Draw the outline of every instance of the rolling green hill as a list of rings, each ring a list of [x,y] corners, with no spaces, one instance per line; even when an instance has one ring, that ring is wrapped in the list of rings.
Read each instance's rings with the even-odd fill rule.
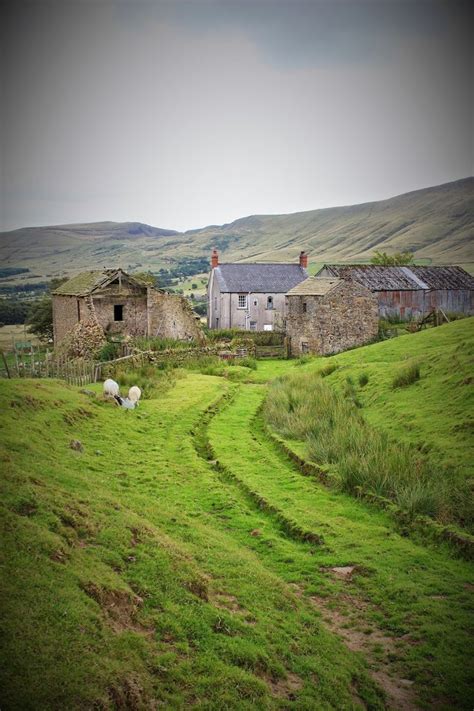
[[[474,262],[474,177],[412,192],[383,201],[283,215],[257,215],[242,218],[223,226],[211,226],[182,233],[155,228],[139,223],[119,223],[109,222],[20,229],[0,234],[0,258],[5,266],[28,267],[36,274],[49,277],[88,268],[92,265],[119,266],[130,269],[157,269],[180,259],[207,256],[214,245],[219,249],[223,260],[278,261],[296,259],[300,250],[305,248],[313,262],[368,260],[374,250],[413,251],[417,258],[434,263],[454,263],[468,266]]]

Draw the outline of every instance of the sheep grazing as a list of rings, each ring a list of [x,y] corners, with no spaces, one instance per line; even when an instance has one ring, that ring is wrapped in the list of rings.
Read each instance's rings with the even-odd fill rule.
[[[103,391],[104,397],[115,397],[119,395],[119,387],[118,383],[113,380],[109,378],[104,381],[103,387]]]
[[[128,399],[138,405],[138,401],[140,400],[141,394],[141,389],[137,386],[131,386],[129,390],[128,395]]]

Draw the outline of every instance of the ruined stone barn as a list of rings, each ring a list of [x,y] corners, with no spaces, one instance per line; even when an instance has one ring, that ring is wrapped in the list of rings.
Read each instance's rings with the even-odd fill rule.
[[[105,270],[83,272],[73,277],[56,289],[52,294],[54,342],[57,347],[78,324],[89,321],[99,325],[106,336],[120,335],[129,336],[163,337],[186,340],[203,338],[196,316],[184,298],[180,296],[168,294],[151,286],[119,269],[103,269]]]
[[[308,258],[305,252],[300,252],[298,263],[219,263],[218,253],[214,249],[211,260],[211,272],[208,284],[208,327],[212,329],[225,328],[234,328],[253,331],[264,331],[283,330],[286,304],[285,295],[288,290],[308,277],[306,270]]]
[[[380,316],[404,319],[418,318],[440,309],[447,313],[474,314],[474,278],[459,266],[413,266],[345,265],[326,264],[316,273],[318,277],[336,277],[355,282],[367,288],[376,296]]]
[[[337,278],[310,277],[289,291],[286,296],[287,305],[286,312],[286,333],[289,340],[289,348],[291,355],[296,356],[306,353],[328,355],[370,342],[378,335],[378,314],[377,299],[367,288],[356,283]]]

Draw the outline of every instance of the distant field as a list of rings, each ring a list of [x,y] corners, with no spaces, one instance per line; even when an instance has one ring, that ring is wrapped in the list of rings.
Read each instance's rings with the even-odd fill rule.
[[[34,345],[38,345],[40,341],[34,334],[29,333],[24,325],[6,325],[0,327],[0,349],[7,351],[13,350],[13,342],[30,342]]]

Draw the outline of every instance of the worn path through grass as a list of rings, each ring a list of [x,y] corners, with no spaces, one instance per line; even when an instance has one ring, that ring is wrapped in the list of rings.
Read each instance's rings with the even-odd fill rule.
[[[429,549],[399,535],[388,515],[342,494],[332,492],[301,474],[265,434],[258,411],[266,392],[261,385],[242,385],[234,400],[211,421],[208,428],[210,444],[223,470],[265,506],[287,513],[294,524],[323,538],[324,544],[313,548],[311,557],[288,557],[281,574],[304,591],[327,614],[329,626],[339,631],[354,648],[363,648],[379,672],[394,677],[395,689],[389,690],[390,680],[385,679],[387,692],[404,696],[405,678],[414,682],[414,690],[425,703],[432,703],[436,699],[447,708],[469,708],[471,669],[462,662],[468,643],[469,609],[472,569],[467,563],[450,558],[446,551],[439,548]],[[265,522],[262,526],[262,543],[267,539],[277,553],[272,526]],[[330,572],[334,567],[347,570]]]

